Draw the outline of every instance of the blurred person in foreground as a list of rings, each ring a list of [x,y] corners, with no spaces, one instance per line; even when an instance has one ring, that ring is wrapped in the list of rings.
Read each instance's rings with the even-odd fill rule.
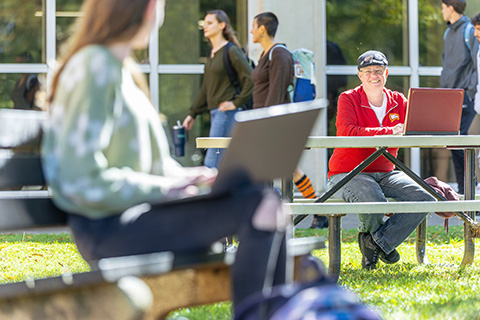
[[[251,182],[243,172],[232,173],[228,183],[211,190],[217,171],[204,167],[184,168],[172,159],[159,115],[148,97],[146,81],[129,57],[134,49],[147,48],[152,30],[163,24],[165,0],[85,0],[82,9],[82,17],[78,22],[68,50],[52,82],[49,111],[50,121],[46,128],[42,147],[44,171],[56,205],[69,213],[69,223],[79,250],[87,261],[94,261],[101,258],[169,251],[179,254],[207,250],[216,240],[229,235],[237,234],[241,242],[233,269],[233,299],[234,305],[250,294],[261,290],[264,280],[268,255],[275,231],[280,227],[275,218],[281,216],[282,208],[279,198],[274,192]],[[283,246],[274,283],[283,283],[285,276],[285,251]]]

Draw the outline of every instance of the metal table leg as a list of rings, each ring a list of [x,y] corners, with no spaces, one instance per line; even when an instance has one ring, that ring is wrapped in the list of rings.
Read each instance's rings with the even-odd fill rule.
[[[416,229],[416,255],[418,263],[421,264],[427,263],[426,250],[426,235],[427,223],[427,219],[425,218]]]
[[[341,268],[341,216],[329,216],[329,232],[328,239],[329,261],[328,272],[329,276],[332,280],[337,281],[339,277],[339,275]]]
[[[474,200],[475,198],[475,157],[475,149],[464,149],[465,157],[465,189],[465,200]],[[464,256],[461,264],[462,266],[473,263],[475,250],[475,245],[473,235],[470,227],[464,222],[464,239],[465,245],[464,252]],[[475,212],[466,212],[467,215],[475,221]]]
[[[282,195],[284,200],[288,202],[293,202],[293,178],[291,177],[287,178],[282,178]]]

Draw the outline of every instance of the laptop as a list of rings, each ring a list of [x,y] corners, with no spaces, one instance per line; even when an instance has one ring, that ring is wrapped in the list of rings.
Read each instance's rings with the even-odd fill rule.
[[[315,123],[322,105],[320,100],[287,104],[239,112],[235,117],[236,123],[229,146],[224,154],[214,186],[222,184],[231,171],[241,170],[246,172],[254,182],[264,183],[273,181],[274,179],[287,177],[292,175],[298,163],[305,146],[308,137]]]
[[[408,96],[408,101],[404,131],[404,135],[458,135],[459,131],[461,118],[464,95],[464,89],[426,88],[410,88]]]
[[[169,206],[181,203],[188,203],[223,195],[224,192],[229,191],[229,180],[232,174],[238,170],[246,172],[251,180],[258,183],[265,183],[273,181],[274,179],[292,176],[303,151],[308,137],[323,105],[320,99],[311,101],[287,104],[239,112],[235,117],[236,123],[229,146],[225,152],[212,188],[200,188],[198,195],[174,200],[157,203],[157,205]]]

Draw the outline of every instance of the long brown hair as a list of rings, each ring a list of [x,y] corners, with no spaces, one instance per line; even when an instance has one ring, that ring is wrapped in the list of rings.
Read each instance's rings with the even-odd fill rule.
[[[49,102],[53,101],[60,76],[66,64],[74,54],[86,46],[94,44],[107,45],[112,43],[131,40],[137,34],[143,22],[146,9],[150,0],[85,0],[82,6],[82,17],[78,18],[73,28],[74,32],[72,36],[66,44],[66,50],[61,60],[61,64],[58,70],[53,77]]]
[[[215,15],[216,20],[220,23],[225,23],[225,27],[223,31],[223,37],[227,40],[234,43],[239,49],[243,49],[239,42],[231,25],[230,20],[227,14],[222,10],[211,10],[206,13],[206,15],[211,14]]]

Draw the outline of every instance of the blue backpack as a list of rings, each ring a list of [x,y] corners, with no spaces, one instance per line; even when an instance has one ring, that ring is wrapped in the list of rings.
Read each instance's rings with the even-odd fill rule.
[[[289,88],[290,97],[292,102],[297,102],[313,100],[316,95],[315,65],[313,60],[314,56],[313,52],[304,48],[300,48],[291,52],[293,61],[294,75],[293,83]],[[281,47],[289,51],[285,45],[278,44],[273,46],[269,53],[269,60],[271,62],[273,50],[278,47]]]
[[[465,28],[464,29],[464,40],[465,44],[470,52],[472,51],[471,49],[470,34],[473,27],[472,23],[468,22]],[[448,26],[444,34],[444,42],[450,29]]]

